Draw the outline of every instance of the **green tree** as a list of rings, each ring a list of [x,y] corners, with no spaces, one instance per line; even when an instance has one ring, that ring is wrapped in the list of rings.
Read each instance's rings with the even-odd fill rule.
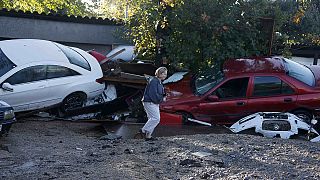
[[[102,15],[103,17],[111,19],[112,18],[121,20],[125,20],[126,18],[132,14],[131,11],[132,5],[134,4],[133,0],[104,0],[103,7],[101,7],[102,11]]]
[[[159,26],[163,30],[162,37],[162,43],[166,52],[171,65],[186,67],[196,71],[200,68],[214,65],[220,63],[227,58],[242,57],[261,54],[265,54],[267,50],[265,43],[266,36],[259,30],[262,14],[257,13],[252,13],[252,4],[248,3],[244,0],[190,0],[186,1],[180,0],[170,0],[164,1],[159,5],[156,1],[141,0],[141,6],[137,7],[129,21],[126,25],[128,29],[128,34],[132,39],[138,51],[143,55],[147,55],[148,57],[155,58],[157,47],[156,37]]]
[[[81,2],[81,0],[2,0],[0,3],[0,8],[5,8],[11,10],[11,9],[16,10],[21,10],[26,12],[26,11],[42,13],[57,13],[63,15],[87,16],[91,16],[92,14],[86,10],[86,6],[85,3]]]

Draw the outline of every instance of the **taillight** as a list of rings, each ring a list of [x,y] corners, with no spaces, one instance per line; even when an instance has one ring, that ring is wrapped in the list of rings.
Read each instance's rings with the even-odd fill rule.
[[[104,83],[104,81],[103,77],[101,78],[96,79],[96,82],[102,84]]]

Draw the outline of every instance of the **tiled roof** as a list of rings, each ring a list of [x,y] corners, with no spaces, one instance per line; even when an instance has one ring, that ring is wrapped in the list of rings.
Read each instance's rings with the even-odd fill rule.
[[[4,8],[0,10],[0,16],[7,16],[11,17],[28,18],[34,19],[49,20],[55,21],[70,22],[88,24],[94,24],[113,25],[120,25],[124,24],[121,21],[109,19],[98,18],[92,17],[92,18],[85,16],[86,17],[81,17],[72,15],[70,16],[57,14],[51,13],[47,14],[45,13],[31,12],[29,11],[25,12],[21,10],[18,11],[14,10],[9,10]]]

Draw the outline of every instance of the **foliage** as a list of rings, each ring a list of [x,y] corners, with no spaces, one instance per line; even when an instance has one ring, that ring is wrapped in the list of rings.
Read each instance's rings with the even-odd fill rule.
[[[293,44],[301,44],[310,46],[311,45],[320,45],[320,25],[319,27],[320,21],[320,0],[301,0],[297,12],[293,17],[292,21],[288,21],[286,25],[287,29],[281,29],[288,34],[290,38],[288,43]]]
[[[82,3],[81,0],[1,0],[0,4],[0,8],[5,8],[10,10],[12,9],[17,10],[21,10],[25,12],[28,11],[33,12],[44,13],[48,14],[49,13],[55,13],[63,15],[87,16],[88,16],[92,15],[86,9],[85,3]]]
[[[104,0],[101,8],[102,12],[102,17],[108,18],[111,19],[113,18],[118,19],[125,20],[127,17],[132,15],[132,7],[134,4],[134,0]]]
[[[200,68],[214,65],[220,63],[227,58],[242,57],[261,54],[265,54],[267,50],[265,43],[266,38],[263,32],[259,30],[260,24],[260,14],[250,13],[252,7],[246,1],[236,0],[210,0],[166,1],[159,6],[155,1],[141,0],[143,6],[138,6],[127,24],[128,34],[133,40],[138,51],[143,55],[147,55],[154,58],[156,50],[156,36],[161,36],[163,45],[169,59],[171,65],[186,67],[196,71]],[[160,31],[156,28],[160,26]]]
[[[140,56],[146,59],[156,59],[160,49],[173,67],[185,67],[190,69],[196,71],[204,67],[218,67],[225,59],[258,55],[264,55],[268,53],[267,37],[260,20],[266,17],[272,17],[275,21],[274,31],[273,52],[280,53],[284,55],[290,55],[290,49],[292,45],[320,45],[320,0],[204,0],[105,0],[102,9],[103,17],[120,19],[125,21],[124,38],[131,40],[135,46]],[[1,0],[0,7],[3,8],[43,13],[55,13],[80,16],[86,16],[99,15],[94,12],[89,12],[84,3],[79,0]]]
[[[175,64],[179,63],[186,64],[192,69],[197,71],[198,68],[211,66],[216,64],[216,67],[226,59],[230,58],[243,57],[267,53],[266,45],[264,48],[266,38],[262,31],[258,29],[260,21],[259,16],[251,15],[250,13],[246,13],[251,7],[242,1],[226,0],[225,1],[213,0],[208,3],[208,1],[189,0],[181,6],[175,9],[172,17],[169,18],[170,28],[174,33],[168,37],[168,41],[166,41],[169,57]]]
[[[281,1],[276,1],[275,4],[279,9],[280,17],[282,17],[282,21],[276,25],[275,34],[275,39],[273,47],[273,52],[280,53],[285,56],[291,56],[291,52],[292,46],[298,45],[299,46],[320,46],[320,25],[319,27],[320,19],[320,0],[302,0],[298,1],[288,0],[283,0]]]

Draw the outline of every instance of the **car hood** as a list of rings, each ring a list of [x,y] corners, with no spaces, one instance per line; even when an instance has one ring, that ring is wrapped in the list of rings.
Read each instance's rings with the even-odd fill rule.
[[[311,65],[313,66],[309,66],[310,69],[313,73],[315,77],[315,85],[316,87],[320,87],[320,67],[315,65]]]
[[[165,86],[167,97],[167,101],[162,104],[169,105],[179,103],[181,103],[193,101],[200,99],[201,98],[195,95],[194,94],[192,90],[192,75],[187,75],[180,80],[180,81],[172,83],[166,84]]]

